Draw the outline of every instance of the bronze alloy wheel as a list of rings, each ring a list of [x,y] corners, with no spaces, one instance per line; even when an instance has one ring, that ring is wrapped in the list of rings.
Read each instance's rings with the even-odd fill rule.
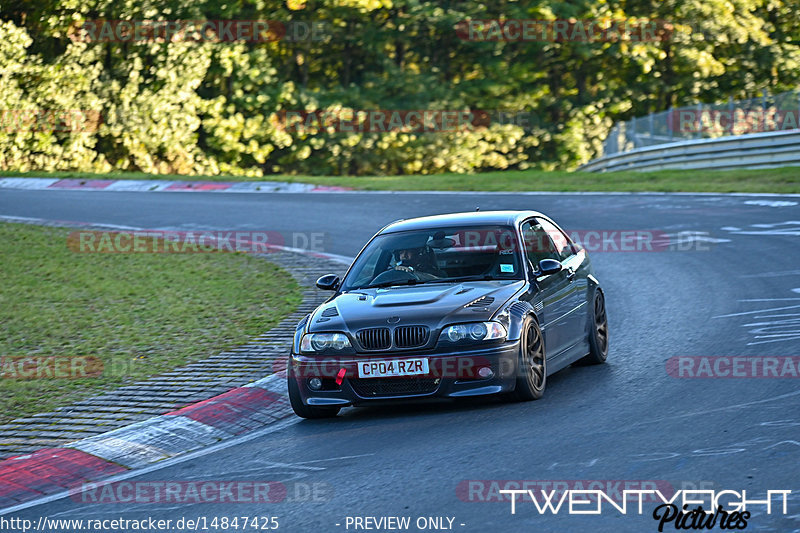
[[[525,320],[524,336],[521,340],[520,368],[514,395],[516,399],[522,401],[535,400],[541,398],[544,392],[546,383],[546,360],[544,343],[540,328],[534,319],[530,317]]]
[[[600,352],[605,356],[608,352],[608,323],[604,301],[603,292],[597,291],[594,304],[594,322],[595,334],[598,350]]]
[[[596,289],[594,295],[589,324],[589,353],[583,358],[575,363],[580,366],[585,365],[600,364],[605,362],[608,354],[609,346],[609,329],[604,296],[602,291]]]

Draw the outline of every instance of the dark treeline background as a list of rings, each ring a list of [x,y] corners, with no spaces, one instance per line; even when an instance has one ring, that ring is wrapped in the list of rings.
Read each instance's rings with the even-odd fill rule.
[[[615,121],[687,104],[745,98],[797,88],[800,73],[800,2],[794,0],[625,0],[551,2],[535,1],[316,0],[280,2],[267,0],[6,0],[0,2],[0,109],[95,110],[103,115],[103,123],[90,131],[40,131],[11,124],[13,113],[6,113],[0,126],[0,170],[119,170],[188,174],[393,174],[484,171],[497,169],[572,168],[598,154],[604,137]],[[69,27],[82,20],[128,20],[277,20],[324,24],[323,40],[255,42],[80,42],[69,38]],[[468,131],[415,134],[396,131],[385,133],[297,132],[282,130],[274,119],[281,110],[414,109],[500,110],[523,118],[515,123],[498,123]],[[671,38],[654,42],[472,42],[460,38],[454,27],[463,19],[622,19],[630,17],[662,21],[672,26]]]

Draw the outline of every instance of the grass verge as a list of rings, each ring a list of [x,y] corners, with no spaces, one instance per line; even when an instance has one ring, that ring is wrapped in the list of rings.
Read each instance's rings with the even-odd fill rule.
[[[143,254],[76,253],[67,248],[68,229],[0,223],[0,248],[2,283],[0,287],[0,373],[0,422],[28,414],[47,411],[112,386],[141,379],[240,344],[270,328],[295,309],[301,301],[300,288],[289,274],[267,261],[241,253]]]
[[[138,173],[91,174],[76,172],[30,172],[24,173],[0,172],[1,176],[76,178],[81,179],[152,179],[194,181],[277,181],[311,183],[326,186],[337,186],[368,190],[441,190],[464,191],[529,191],[666,192],[703,192],[800,193],[800,167],[785,167],[776,169],[698,170],[668,170],[649,172],[635,172],[629,171],[606,173],[551,171],[507,171],[465,175],[457,174],[357,177],[301,176],[273,175],[258,178],[230,175],[205,176],[157,175]]]

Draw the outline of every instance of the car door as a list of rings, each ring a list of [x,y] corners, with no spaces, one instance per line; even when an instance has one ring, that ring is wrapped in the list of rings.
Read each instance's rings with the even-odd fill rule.
[[[568,283],[564,300],[564,333],[567,338],[563,347],[567,349],[586,340],[587,308],[588,269],[585,252],[576,246],[561,228],[545,217],[538,217],[537,221],[552,240],[559,260],[564,267],[564,275]]]
[[[569,324],[565,321],[571,304],[568,300],[571,286],[566,269],[558,273],[537,278],[528,292],[523,298],[531,303],[540,319],[540,326],[544,335],[546,351],[548,358],[556,356],[570,346],[572,335]],[[536,269],[541,259],[551,259],[560,260],[557,250],[552,240],[538,220],[532,219],[524,222],[520,228],[527,258]]]

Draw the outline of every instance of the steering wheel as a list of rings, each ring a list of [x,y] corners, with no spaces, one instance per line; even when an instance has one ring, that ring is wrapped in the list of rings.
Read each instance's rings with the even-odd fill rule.
[[[415,280],[419,281],[420,279],[415,273],[402,270],[391,269],[383,272],[378,275],[370,282],[370,286],[384,283],[405,281],[408,280]]]

